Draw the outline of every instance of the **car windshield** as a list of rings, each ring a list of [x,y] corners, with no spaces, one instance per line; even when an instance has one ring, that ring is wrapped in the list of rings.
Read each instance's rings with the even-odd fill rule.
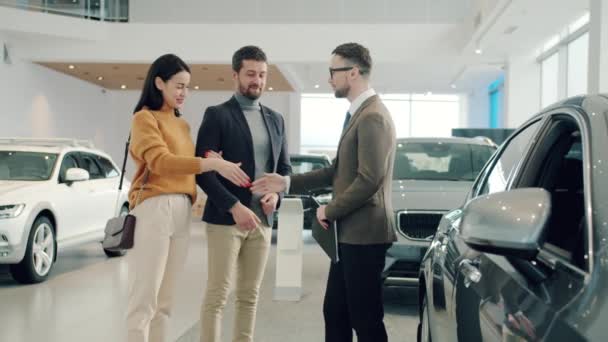
[[[0,180],[19,181],[35,181],[48,180],[51,176],[55,164],[57,159],[57,154],[33,152],[13,151],[0,151]]]
[[[434,142],[403,142],[398,144],[394,166],[393,179],[398,180],[440,180],[463,181],[473,181],[495,150],[492,146],[458,143]]]
[[[292,174],[299,174],[323,168],[329,165],[325,159],[321,158],[316,158],[294,157],[290,157],[290,161],[292,168]]]

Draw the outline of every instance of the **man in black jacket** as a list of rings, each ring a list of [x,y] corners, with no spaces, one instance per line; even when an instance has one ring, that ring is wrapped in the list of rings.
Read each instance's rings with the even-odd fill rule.
[[[252,194],[247,187],[238,187],[214,172],[197,175],[197,183],[208,196],[203,218],[207,225],[208,255],[208,273],[207,290],[201,312],[201,342],[221,341],[221,320],[232,280],[236,273],[236,309],[233,341],[253,341],[258,295],[270,247],[273,213],[280,203],[281,194],[272,193],[261,196]],[[280,114],[260,104],[259,99],[265,87],[268,66],[264,52],[256,46],[245,46],[234,53],[232,61],[233,73],[236,89],[235,95],[222,105],[207,107],[198,135],[196,150],[197,155],[205,155],[208,151],[221,152],[224,159],[242,163],[242,167],[251,179],[261,178],[265,173],[291,174],[291,167],[289,161],[284,120]]]

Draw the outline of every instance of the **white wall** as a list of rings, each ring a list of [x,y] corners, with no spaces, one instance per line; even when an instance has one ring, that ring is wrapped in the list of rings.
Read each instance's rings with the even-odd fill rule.
[[[13,55],[11,64],[0,64],[0,101],[2,108],[0,131],[0,136],[8,137],[71,137],[85,139],[92,139],[98,145],[103,147],[106,140],[105,126],[107,111],[105,104],[108,99],[107,94],[103,94],[98,87],[64,75],[35,64],[20,60],[17,56]]]
[[[526,56],[510,57],[507,66],[505,82],[505,101],[506,105],[505,112],[505,128],[516,128],[540,110],[541,89],[540,72],[540,67],[532,55]]]
[[[490,124],[489,112],[490,106],[488,87],[489,86],[484,84],[466,95],[468,109],[468,113],[464,127],[469,128],[488,128]]]

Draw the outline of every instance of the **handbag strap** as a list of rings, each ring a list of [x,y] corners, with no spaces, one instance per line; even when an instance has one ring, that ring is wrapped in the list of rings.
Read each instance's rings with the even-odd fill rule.
[[[126,166],[128,155],[129,147],[130,145],[131,135],[130,133],[127,142],[126,140],[124,155],[123,161],[122,165],[121,176],[118,188],[119,192],[119,194],[122,189],[124,178],[125,176]]]
[[[118,189],[120,194],[123,184],[125,175],[127,159],[128,159],[128,154],[130,143],[131,138],[131,134],[129,134],[129,136],[126,142],[124,156],[122,165],[121,176]],[[141,194],[144,188],[144,187],[147,183],[149,176],[150,171],[146,168],[144,179],[141,186],[140,187],[136,200],[135,205],[138,205],[141,198]]]

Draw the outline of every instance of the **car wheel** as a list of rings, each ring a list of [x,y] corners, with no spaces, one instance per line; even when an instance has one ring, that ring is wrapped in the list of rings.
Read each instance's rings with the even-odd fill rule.
[[[428,309],[426,297],[423,300],[422,309],[422,313],[420,318],[420,322],[418,326],[417,337],[418,342],[432,342],[428,314]]]
[[[55,229],[52,222],[46,216],[40,216],[34,222],[30,231],[25,254],[23,259],[20,263],[9,266],[12,277],[19,282],[24,284],[39,283],[47,279],[55,260],[56,252]]]
[[[104,253],[105,253],[107,257],[113,258],[114,257],[118,257],[126,255],[127,251],[125,250],[118,251],[112,250],[108,250],[104,248]],[[121,209],[119,215],[120,216],[124,216],[128,215],[129,211],[129,210],[128,206],[124,205]]]

